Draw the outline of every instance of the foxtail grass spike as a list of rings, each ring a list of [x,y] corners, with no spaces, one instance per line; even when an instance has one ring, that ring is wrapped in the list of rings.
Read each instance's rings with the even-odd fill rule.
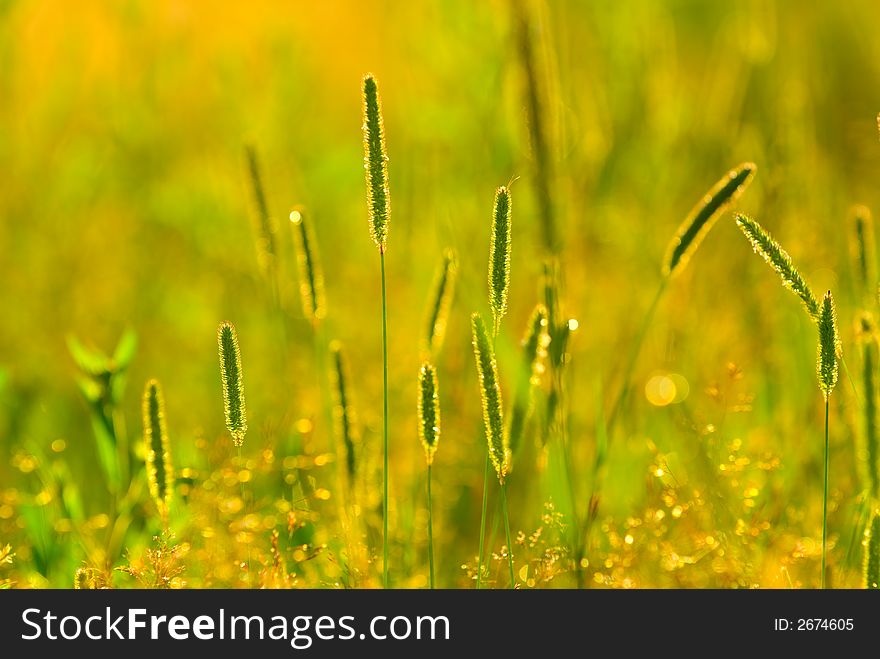
[[[829,434],[829,405],[830,397],[838,378],[838,359],[841,354],[834,304],[831,292],[827,291],[823,299],[821,310],[817,321],[819,337],[817,352],[817,375],[825,403],[824,444],[824,469],[822,537],[820,584],[822,589],[826,589],[827,577],[827,518],[828,506],[830,449]]]
[[[79,589],[88,590],[92,588],[92,581],[89,569],[84,567],[80,567],[75,571],[74,580],[74,589]]]
[[[875,510],[872,514],[865,530],[864,545],[864,584],[866,589],[880,589],[880,511]]]
[[[511,253],[511,198],[509,187],[502,186],[496,190],[494,204],[490,247],[489,268],[489,296],[494,322],[494,332],[497,333],[502,317],[506,314],[510,281]]]
[[[498,375],[497,365],[485,324],[479,314],[475,313],[471,316],[472,324],[473,345],[481,394],[484,426],[488,445],[489,457],[499,480],[502,484],[510,470],[510,451],[504,429],[501,392]]]
[[[349,380],[347,366],[341,342],[333,341],[330,346],[333,369],[333,383],[334,407],[333,414],[338,441],[345,447],[346,472],[351,485],[354,481],[357,464],[356,460],[357,426],[355,411],[352,403],[348,385]]]
[[[435,277],[431,299],[431,305],[428,310],[424,343],[424,351],[431,356],[436,356],[440,349],[444,340],[449,313],[454,295],[457,270],[457,256],[454,250],[449,249],[444,252],[442,261]]]
[[[158,380],[152,379],[146,383],[142,404],[142,410],[144,434],[144,445],[146,460],[146,469],[149,492],[157,507],[163,515],[167,512],[173,489],[173,468],[171,463],[170,444],[166,427],[164,396]]]
[[[522,343],[522,354],[517,377],[514,402],[510,417],[508,435],[511,453],[515,453],[520,444],[533,407],[533,389],[539,382],[544,370],[544,360],[550,340],[548,332],[548,313],[545,305],[537,305],[531,316]]]
[[[754,251],[764,259],[781,277],[783,285],[797,295],[803,303],[808,313],[813,320],[818,320],[820,311],[818,302],[812,291],[798,270],[785,250],[756,221],[742,214],[737,214],[736,223],[751,243]]]
[[[390,218],[390,194],[388,184],[387,158],[381,103],[377,83],[372,74],[367,74],[363,80],[363,125],[364,157],[368,205],[371,237],[381,252],[385,251]]]
[[[419,384],[418,405],[418,423],[419,437],[424,448],[428,466],[432,465],[440,435],[440,411],[438,385],[436,370],[431,363],[425,362],[420,369],[418,379]]]
[[[315,325],[325,317],[326,312],[323,273],[317,251],[317,246],[311,224],[301,210],[293,210],[289,217],[293,227],[301,302],[304,314]]]
[[[829,290],[824,297],[818,322],[819,338],[817,365],[817,373],[821,389],[826,400],[829,398],[838,380],[838,357],[840,353],[840,346],[834,302],[832,294]]]
[[[691,211],[679,228],[677,234],[668,247],[662,270],[663,275],[669,277],[680,271],[687,263],[718,218],[730,205],[734,203],[750,183],[756,170],[755,163],[746,162],[730,171],[710,189]]]
[[[869,313],[864,312],[859,319],[857,331],[862,348],[864,412],[864,442],[866,463],[865,474],[865,480],[870,496],[876,500],[880,499],[880,450],[880,443],[878,437],[877,400],[878,395],[876,378],[877,370],[880,365],[880,346],[873,321]]]
[[[877,283],[876,268],[876,247],[873,223],[871,212],[866,206],[858,205],[851,210],[853,237],[853,257],[859,289],[863,295],[869,294]]]
[[[536,60],[532,36],[532,23],[525,0],[520,0],[514,4],[517,21],[517,30],[518,52],[525,79],[524,83],[525,101],[529,134],[535,169],[535,191],[540,211],[543,237],[545,246],[551,254],[559,251],[553,203],[552,181],[553,177],[553,165],[544,114],[544,96],[538,64]]]
[[[269,271],[274,265],[276,254],[275,228],[268,210],[256,151],[253,146],[249,145],[245,149],[249,175],[256,208],[259,234],[258,243],[258,256],[261,269],[265,272]]]
[[[247,423],[241,358],[239,344],[235,328],[230,322],[222,322],[218,329],[218,336],[219,354],[226,426],[236,447],[242,446],[247,429]]]

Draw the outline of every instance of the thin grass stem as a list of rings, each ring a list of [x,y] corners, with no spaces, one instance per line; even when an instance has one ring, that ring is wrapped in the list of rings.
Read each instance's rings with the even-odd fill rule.
[[[383,587],[387,589],[389,585],[388,518],[388,466],[389,444],[389,433],[388,402],[389,398],[388,377],[387,324],[386,280],[385,273],[385,250],[380,248],[381,287],[382,295],[382,330],[383,352],[383,481]]]
[[[432,591],[435,587],[434,546],[433,541],[432,502],[432,492],[431,488],[432,468],[429,463],[427,470],[427,488],[428,510],[428,541],[429,563],[429,583]]]
[[[822,543],[821,568],[821,588],[826,589],[826,566],[827,544],[827,513],[828,491],[829,469],[829,401],[827,397],[825,403],[825,437],[824,460],[824,481],[823,504]]]
[[[487,450],[485,461],[481,517],[478,562],[477,589],[481,588],[483,569],[484,546],[485,538],[486,523],[488,499],[488,492],[490,469],[490,458]]]
[[[502,483],[501,488],[501,496],[502,508],[504,520],[506,537],[510,583],[510,588],[515,590],[515,583],[513,559],[513,548],[511,540],[509,518],[506,491],[507,487],[506,483]]]

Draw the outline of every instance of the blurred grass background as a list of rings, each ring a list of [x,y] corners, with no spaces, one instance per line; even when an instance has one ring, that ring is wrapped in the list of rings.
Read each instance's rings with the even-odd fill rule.
[[[509,363],[537,297],[543,260],[513,6],[507,2],[80,2],[76,7],[41,1],[4,0],[0,7],[0,252],[4,258],[0,330],[0,541],[13,544],[19,584],[67,586],[89,552],[61,532],[58,563],[42,573],[29,562],[31,538],[17,507],[44,489],[21,459],[54,442],[80,488],[87,516],[99,515],[110,499],[95,480],[96,458],[89,419],[65,340],[72,334],[109,352],[127,327],[139,337],[122,406],[131,442],[140,437],[139,397],[147,377],[163,381],[176,466],[196,465],[202,442],[224,437],[214,331],[221,319],[235,322],[241,340],[251,429],[244,451],[253,458],[268,448],[280,455],[298,420],[319,421],[321,410],[310,327],[299,312],[287,213],[301,203],[312,217],[326,275],[329,335],[345,342],[366,451],[377,451],[381,437],[381,337],[378,262],[367,232],[360,124],[360,76],[371,70],[382,84],[393,209],[388,251],[393,493],[400,585],[423,585],[425,567],[405,549],[423,543],[422,454],[414,432],[418,343],[432,273],[444,247],[455,247],[461,263],[460,284],[439,369],[444,422],[433,491],[441,584],[466,585],[462,566],[476,553],[484,445],[468,323],[471,310],[487,311],[485,278],[493,189],[515,177],[511,308],[500,343],[501,369]],[[564,311],[581,324],[571,344],[570,427],[578,494],[586,497],[595,443],[596,410],[617,391],[623,361],[658,280],[664,247],[689,209],[726,170],[744,160],[757,162],[758,177],[740,202],[784,244],[816,290],[834,289],[850,370],[859,372],[851,325],[858,304],[849,263],[848,208],[857,201],[877,209],[880,46],[875,35],[880,9],[870,0],[832,3],[667,1],[626,3],[528,2],[549,140],[565,280]],[[797,584],[813,585],[821,496],[821,403],[815,376],[815,333],[794,300],[755,257],[727,214],[662,301],[637,368],[634,401],[613,444],[602,504],[603,536],[588,553],[596,585],[721,585],[716,564],[691,568],[700,576],[684,579],[663,561],[673,549],[648,545],[642,560],[620,558],[614,529],[652,505],[655,449],[700,499],[739,497],[727,531],[767,519],[737,585],[788,585],[781,559],[790,559]],[[854,584],[853,565],[844,561],[857,498],[858,401],[844,375],[832,407],[832,522],[841,581]],[[248,142],[258,149],[270,211],[279,231],[286,320],[280,322],[256,263],[253,207],[242,150]],[[644,396],[645,381],[654,373],[680,373],[691,393],[679,404],[655,407]],[[778,460],[778,467],[745,472],[721,494],[716,467],[737,440],[754,462]],[[530,533],[539,523],[545,493],[521,494],[512,513],[514,528]],[[135,548],[150,543],[147,530],[128,539]],[[252,542],[269,546],[262,530]]]

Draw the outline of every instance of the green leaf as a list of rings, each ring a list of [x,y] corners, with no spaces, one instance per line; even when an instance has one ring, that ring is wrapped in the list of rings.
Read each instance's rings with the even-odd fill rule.
[[[110,364],[108,358],[100,351],[88,348],[81,343],[75,336],[69,335],[66,340],[69,351],[74,361],[83,372],[94,377],[104,374],[110,370]]]
[[[137,346],[137,337],[136,333],[132,328],[127,328],[121,337],[117,345],[113,355],[113,371],[119,371],[126,370],[130,364],[135,354]]]

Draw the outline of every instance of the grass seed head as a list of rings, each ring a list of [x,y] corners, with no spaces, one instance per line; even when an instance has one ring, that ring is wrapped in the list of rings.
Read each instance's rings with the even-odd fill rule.
[[[858,205],[851,210],[852,234],[852,247],[854,267],[857,281],[860,291],[865,294],[872,290],[877,280],[876,271],[876,247],[872,216],[871,212],[866,206]]]
[[[435,358],[441,347],[445,336],[448,318],[454,295],[458,264],[456,252],[450,248],[444,251],[443,258],[434,280],[431,304],[428,310],[423,350],[428,355]]]
[[[548,330],[548,312],[544,305],[539,304],[533,311],[528,323],[522,342],[521,360],[517,377],[514,404],[511,411],[508,434],[511,453],[515,452],[519,446],[533,408],[533,390],[539,383],[544,370],[544,361],[550,341]]]
[[[829,398],[838,380],[838,356],[840,352],[840,343],[838,333],[836,316],[832,294],[829,290],[824,297],[818,322],[819,338],[817,366],[817,373],[821,389],[826,400]]]
[[[764,259],[781,277],[783,285],[797,295],[803,303],[808,313],[813,320],[818,320],[820,311],[818,302],[809,286],[793,263],[787,252],[763,229],[759,223],[745,215],[737,214],[736,219],[737,224],[752,245],[754,251]]]
[[[247,429],[247,423],[241,358],[239,344],[235,328],[230,322],[222,322],[218,329],[218,336],[219,354],[226,426],[236,447],[242,446]]]
[[[679,228],[677,233],[668,247],[662,270],[663,275],[669,277],[680,271],[685,266],[719,217],[730,205],[734,203],[751,182],[756,170],[756,164],[747,162],[730,171],[710,189],[691,211]]]
[[[357,460],[356,456],[357,426],[355,411],[349,390],[349,379],[347,365],[342,344],[338,341],[333,341],[330,346],[330,350],[332,362],[333,390],[333,415],[337,440],[344,446],[346,462],[346,471],[351,484],[356,474]]]
[[[496,360],[484,322],[478,312],[471,316],[472,326],[473,345],[481,394],[484,425],[490,459],[500,483],[503,483],[510,470],[510,453],[509,446],[504,428],[501,391],[499,381]]]
[[[258,234],[257,247],[259,264],[264,274],[271,272],[277,256],[275,233],[275,227],[270,216],[262,182],[256,150],[252,145],[246,145],[245,152],[248,169],[257,215],[257,224]]]
[[[862,313],[858,321],[857,332],[862,351],[864,410],[864,447],[866,459],[865,480],[871,497],[876,499],[880,498],[880,442],[878,442],[877,402],[878,395],[876,373],[880,360],[880,350],[878,350],[878,341],[872,318],[869,313]]]
[[[430,362],[425,362],[420,369],[418,379],[419,384],[418,407],[418,425],[419,437],[424,448],[428,465],[432,465],[434,455],[436,451],[440,435],[440,410],[437,375],[434,367]]]
[[[295,210],[290,213],[290,220],[293,227],[301,302],[305,316],[315,325],[321,321],[326,315],[326,306],[323,273],[317,251],[317,245],[311,225],[302,210]]]
[[[509,187],[502,186],[496,190],[494,202],[489,261],[489,296],[494,322],[494,332],[497,333],[502,318],[507,312],[510,278],[511,256],[511,197]]]
[[[377,83],[372,74],[367,74],[363,80],[363,118],[364,156],[368,205],[371,237],[381,252],[385,251],[390,218],[390,194],[388,184],[387,158],[381,103]]]
[[[88,568],[80,567],[75,571],[73,588],[86,590],[91,589],[91,576]]]
[[[160,384],[153,378],[146,383],[142,404],[142,411],[144,434],[144,444],[149,492],[160,512],[164,515],[167,511],[173,489],[173,470],[171,462],[170,445],[166,424],[164,398]]]

